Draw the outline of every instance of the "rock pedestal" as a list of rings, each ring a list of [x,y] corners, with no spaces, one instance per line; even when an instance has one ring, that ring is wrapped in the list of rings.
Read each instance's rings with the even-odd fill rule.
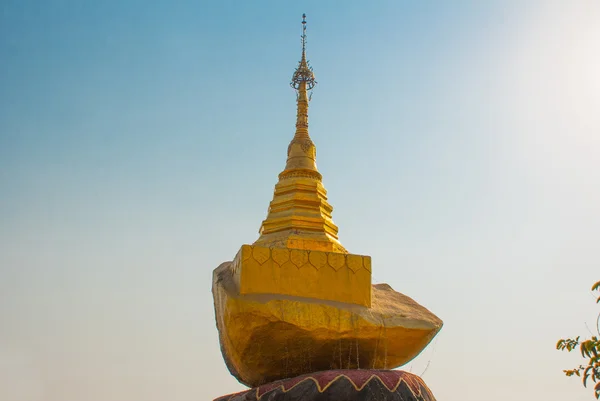
[[[434,396],[421,378],[413,374],[401,371],[379,370],[331,370],[304,375],[289,379],[277,381],[242,392],[217,398],[215,401],[309,401],[435,401]]]

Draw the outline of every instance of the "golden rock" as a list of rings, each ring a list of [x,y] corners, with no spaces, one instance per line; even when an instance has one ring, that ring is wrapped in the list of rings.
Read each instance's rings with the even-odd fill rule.
[[[422,351],[442,327],[442,321],[425,308],[410,298],[395,291],[386,284],[372,285],[372,304],[370,308],[353,304],[287,295],[269,294],[240,294],[233,262],[227,262],[220,265],[213,273],[213,292],[217,324],[222,353],[229,370],[242,383],[252,387],[276,380],[321,370],[338,369],[391,369],[407,363]]]
[[[297,92],[296,130],[288,148],[285,168],[280,174],[266,218],[261,225],[259,238],[251,245],[243,245],[233,261],[222,264],[213,273],[213,293],[217,325],[222,353],[230,372],[241,382],[250,386],[257,386],[271,381],[329,369],[389,369],[403,365],[420,353],[442,327],[442,321],[411,299],[393,290],[387,284],[371,285],[371,260],[369,256],[350,254],[338,240],[338,228],[332,220],[332,207],[328,202],[327,193],[316,165],[316,148],[308,133],[308,92],[317,83],[306,58],[305,45],[305,21],[303,21],[302,57],[290,83]]]

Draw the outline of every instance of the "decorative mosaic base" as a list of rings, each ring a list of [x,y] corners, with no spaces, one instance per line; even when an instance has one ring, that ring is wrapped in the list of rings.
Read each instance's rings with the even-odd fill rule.
[[[329,370],[277,381],[254,388],[250,390],[217,398],[216,401],[335,401],[435,401],[435,398],[420,377],[403,371],[389,370]]]

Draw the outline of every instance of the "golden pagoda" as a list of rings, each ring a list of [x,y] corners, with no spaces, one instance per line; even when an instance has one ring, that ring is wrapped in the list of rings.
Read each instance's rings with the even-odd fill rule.
[[[338,241],[338,229],[332,219],[332,207],[327,201],[327,193],[316,165],[316,148],[308,133],[309,92],[316,86],[315,77],[306,57],[306,20],[303,14],[302,27],[302,56],[290,82],[296,93],[297,113],[295,134],[288,147],[285,169],[280,173],[266,219],[262,222],[259,238],[251,245],[243,245],[232,262],[223,263],[213,271],[213,291],[216,320],[222,352],[229,371],[241,382],[250,386],[257,386],[271,381],[327,369],[388,369],[403,365],[418,355],[442,327],[442,321],[412,299],[395,291],[387,284],[371,285],[371,257],[349,253]]]
[[[308,133],[308,112],[309,100],[308,91],[312,90],[316,84],[315,76],[306,58],[306,20],[303,14],[302,55],[299,64],[293,75],[290,85],[297,91],[297,114],[295,134],[287,149],[287,160],[285,168],[279,175],[279,181],[275,188],[273,200],[270,204],[268,215],[261,225],[260,237],[253,245],[347,253],[338,240],[338,227],[333,223],[331,215],[333,208],[327,201],[327,192],[322,183],[322,177],[316,167],[316,148]]]

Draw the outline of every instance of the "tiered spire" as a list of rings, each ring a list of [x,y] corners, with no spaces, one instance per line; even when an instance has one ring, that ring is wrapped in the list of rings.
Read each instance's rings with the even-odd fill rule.
[[[296,90],[297,108],[296,132],[288,147],[286,167],[279,175],[279,181],[276,185],[273,200],[270,204],[268,215],[261,225],[260,236],[254,245],[305,249],[347,253],[337,238],[338,229],[331,219],[332,206],[327,202],[326,190],[321,182],[322,178],[316,167],[316,148],[308,133],[308,107],[310,99],[307,92],[312,90],[317,83],[313,71],[306,58],[306,15],[303,13],[302,28],[302,54],[301,59],[292,77],[290,85]]]
[[[306,15],[303,13],[302,28],[302,55],[299,64],[292,77],[290,86],[296,90],[297,98],[297,109],[296,132],[288,150],[288,157],[286,165],[286,170],[301,168],[317,171],[316,162],[316,148],[310,138],[308,131],[308,106],[309,102],[308,91],[311,91],[317,83],[313,72],[306,58]],[[300,144],[301,151],[291,152],[294,144]],[[306,151],[308,147],[311,151]]]

